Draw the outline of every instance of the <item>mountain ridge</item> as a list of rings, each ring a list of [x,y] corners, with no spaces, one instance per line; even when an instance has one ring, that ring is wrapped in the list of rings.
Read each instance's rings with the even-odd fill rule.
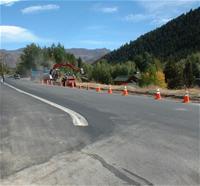
[[[105,59],[111,63],[124,62],[134,60],[135,56],[143,54],[145,52],[147,52],[158,58],[162,61],[168,60],[172,58],[177,61],[191,54],[191,53],[200,51],[200,7],[196,9],[191,10],[187,13],[181,15],[162,26],[145,34],[142,35],[135,40],[130,42],[123,45],[119,48],[102,57],[101,59]]]
[[[110,52],[110,50],[105,48],[90,49],[82,48],[68,48],[70,49],[66,49],[65,48],[66,52],[73,54],[76,58],[79,58],[80,57],[84,62],[91,63],[97,60],[106,54]],[[20,55],[23,53],[23,48],[18,48],[20,49],[12,50],[0,49],[0,54],[4,56],[5,56],[4,62],[10,67],[13,68],[15,68],[17,63],[19,62]]]

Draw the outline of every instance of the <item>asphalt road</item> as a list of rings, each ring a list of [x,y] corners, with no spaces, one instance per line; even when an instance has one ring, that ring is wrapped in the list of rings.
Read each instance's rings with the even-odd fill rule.
[[[82,115],[87,119],[89,126],[85,127],[80,127],[74,126],[69,115],[55,108],[26,95],[20,93],[6,86],[1,84],[0,88],[1,110],[0,130],[1,138],[1,159],[0,163],[1,169],[1,179],[3,184],[13,184],[17,185],[28,184],[40,184],[53,185],[57,184],[90,185],[194,185],[200,185],[199,172],[199,105],[195,104],[184,104],[176,101],[168,100],[155,101],[153,98],[144,96],[129,96],[125,97],[116,94],[110,95],[103,93],[98,93],[91,91],[67,88],[46,86],[34,83],[27,80],[18,80],[6,79],[8,83],[18,88],[35,95],[76,111]]]

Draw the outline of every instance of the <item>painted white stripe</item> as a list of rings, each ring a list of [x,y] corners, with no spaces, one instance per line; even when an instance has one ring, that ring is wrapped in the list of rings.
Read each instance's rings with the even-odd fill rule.
[[[173,110],[180,111],[188,111],[188,109],[184,108],[176,108]]]
[[[7,83],[4,83],[4,84],[13,89],[19,92],[27,95],[39,100],[43,102],[59,109],[69,114],[72,119],[73,124],[76,126],[88,126],[88,122],[87,121],[83,116],[76,112],[68,108],[62,106],[50,101],[45,99],[29,93],[15,87]]]

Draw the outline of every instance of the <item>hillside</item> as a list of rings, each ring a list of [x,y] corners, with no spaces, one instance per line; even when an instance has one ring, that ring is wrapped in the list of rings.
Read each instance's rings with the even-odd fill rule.
[[[66,49],[66,52],[73,54],[76,58],[78,58],[80,57],[84,62],[91,63],[100,58],[106,54],[110,52],[109,50],[104,48],[102,49],[91,49],[77,48],[73,48],[71,49]],[[0,54],[4,56],[5,62],[8,66],[14,68],[19,61],[19,58],[23,51],[23,49],[11,50],[7,50],[1,49],[0,52]]]
[[[72,48],[70,49],[66,49],[66,52],[73,54],[76,58],[79,58],[80,57],[84,62],[91,63],[97,60],[103,56],[109,53],[111,51],[105,48],[99,49],[92,49],[76,48]]]
[[[5,62],[9,67],[14,68],[15,68],[17,63],[19,62],[19,58],[23,50],[24,49],[11,50],[7,50],[1,49],[0,51],[0,55],[3,56],[4,61],[2,62]]]
[[[123,62],[131,60],[134,60],[135,56],[147,52],[153,55],[161,60],[161,61],[171,59],[179,60],[193,53],[200,51],[200,8],[192,10],[186,14],[182,14],[182,15],[170,21],[166,24],[155,30],[143,35],[136,40],[126,44],[106,55],[101,59],[105,59],[109,62]]]

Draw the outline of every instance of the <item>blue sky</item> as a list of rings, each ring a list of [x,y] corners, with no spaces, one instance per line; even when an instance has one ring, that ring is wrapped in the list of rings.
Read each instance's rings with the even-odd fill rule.
[[[15,49],[23,47],[32,42],[34,42],[42,46],[47,46],[59,42],[65,46],[65,48],[88,48],[92,49],[97,48],[107,48],[112,50],[117,48],[129,41],[134,40],[141,35],[158,27],[181,14],[200,6],[200,1],[194,0],[152,0],[112,1],[89,1],[79,0],[69,1],[65,0],[55,1],[49,1],[45,0],[41,1],[4,0],[0,0],[0,10],[1,14],[0,27],[0,48],[9,49]]]

